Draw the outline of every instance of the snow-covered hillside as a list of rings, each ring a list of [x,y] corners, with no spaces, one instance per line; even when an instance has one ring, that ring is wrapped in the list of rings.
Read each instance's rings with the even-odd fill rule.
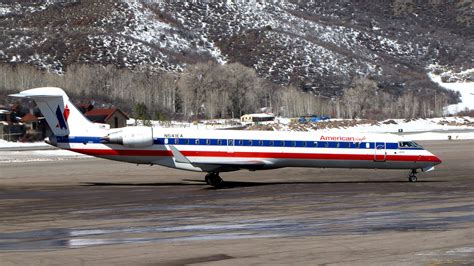
[[[432,80],[444,88],[459,92],[461,95],[461,102],[457,104],[450,105],[445,108],[445,114],[449,115],[450,114],[455,114],[461,111],[468,110],[474,110],[474,81],[467,81],[451,82],[447,83],[442,81],[441,75],[430,74],[429,75]],[[469,69],[471,70],[463,71],[463,74],[469,74],[470,76],[474,76],[474,69]]]
[[[417,6],[414,12],[403,13],[393,11],[393,0],[351,2],[343,0],[294,1],[150,1],[83,0],[79,1],[32,1],[28,4],[0,4],[0,28],[3,34],[0,44],[0,61],[16,64],[24,62],[61,73],[72,63],[109,64],[135,69],[145,68],[154,70],[179,71],[189,64],[211,60],[222,62],[239,62],[256,70],[259,75],[279,84],[293,84],[316,93],[331,96],[340,94],[340,90],[348,85],[355,76],[370,76],[378,81],[380,88],[395,94],[404,89],[437,88],[426,75],[426,66],[434,62],[452,68],[472,68],[473,61],[467,60],[473,53],[473,47],[469,44],[469,27],[457,20],[460,12],[454,3],[440,4],[436,2]]]

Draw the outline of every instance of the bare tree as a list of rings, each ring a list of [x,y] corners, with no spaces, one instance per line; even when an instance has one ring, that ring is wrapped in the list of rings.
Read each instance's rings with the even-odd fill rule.
[[[377,104],[376,93],[377,88],[377,84],[375,81],[365,78],[355,78],[352,83],[350,88],[344,89],[343,101],[345,102],[349,116],[352,118],[364,117],[367,111],[373,104]]]

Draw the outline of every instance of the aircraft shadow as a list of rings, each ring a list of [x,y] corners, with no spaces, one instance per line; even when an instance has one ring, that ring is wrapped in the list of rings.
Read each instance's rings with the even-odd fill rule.
[[[267,182],[253,182],[231,181],[225,181],[221,188],[208,187],[208,189],[224,189],[228,188],[249,187],[265,186],[278,185],[314,185],[337,184],[388,184],[409,183],[408,181],[404,181],[400,180],[401,181],[297,181]],[[441,183],[447,181],[431,181],[428,180],[424,181],[417,181],[417,183]],[[192,180],[195,181],[197,180]]]
[[[152,186],[159,187],[164,186],[162,187],[169,186],[195,186],[199,184],[185,183],[174,182],[172,183],[120,183],[100,182],[84,182],[79,186],[133,186],[131,187],[138,186]]]
[[[405,183],[409,184],[410,182],[403,180],[388,181],[378,180],[372,181],[290,181],[272,182],[228,181],[224,181],[222,187],[218,188],[219,189],[246,187],[268,186],[275,185],[314,185],[337,184],[398,184]],[[156,187],[177,186],[194,186],[199,185],[208,186],[204,180],[184,179],[183,181],[200,183],[201,184],[191,183],[183,183],[179,182],[167,183],[127,183],[97,182],[93,182],[81,183],[81,186],[140,186],[152,186]],[[442,180],[422,180],[415,183],[437,183],[448,182]],[[218,189],[213,187],[209,187],[206,189]]]

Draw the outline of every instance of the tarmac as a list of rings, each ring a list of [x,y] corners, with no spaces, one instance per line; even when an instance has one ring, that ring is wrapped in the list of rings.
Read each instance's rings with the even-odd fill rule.
[[[248,264],[423,265],[474,264],[474,140],[453,141],[431,141],[419,142],[426,148],[440,157],[444,162],[433,171],[419,174],[417,183],[407,183],[408,171],[296,168],[252,172],[244,171],[220,174],[227,183],[224,189],[215,189],[204,184],[204,173],[188,172],[156,166],[141,166],[98,159],[70,157],[35,161],[34,154],[28,151],[0,151],[0,158],[16,157],[14,161],[0,164],[0,265],[113,265],[123,265]],[[21,157],[30,158],[21,162]]]

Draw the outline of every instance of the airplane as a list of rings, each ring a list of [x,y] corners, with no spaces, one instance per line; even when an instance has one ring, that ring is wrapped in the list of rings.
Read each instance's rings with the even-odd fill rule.
[[[45,118],[53,134],[45,140],[49,145],[79,153],[112,160],[139,164],[158,165],[184,170],[206,172],[205,179],[206,183],[215,187],[222,187],[224,183],[219,173],[246,169],[251,171],[291,167],[343,168],[388,169],[405,169],[410,170],[408,181],[416,182],[418,170],[429,171],[442,162],[439,158],[418,144],[401,136],[390,134],[384,134],[312,132],[289,132],[230,130],[200,130],[177,128],[164,128],[141,126],[134,126],[119,128],[109,128],[102,124],[92,123],[72,104],[67,95],[61,88],[49,87],[43,87],[26,90],[9,96],[34,100]]]

